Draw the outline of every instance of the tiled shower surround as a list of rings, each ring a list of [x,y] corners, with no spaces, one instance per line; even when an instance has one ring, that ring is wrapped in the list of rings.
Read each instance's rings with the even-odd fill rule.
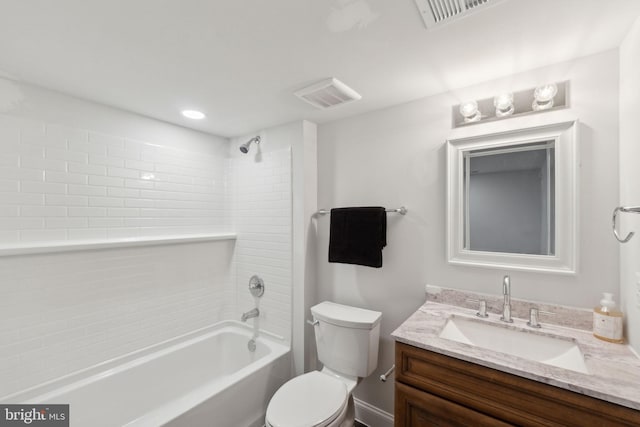
[[[3,245],[14,242],[115,238],[155,235],[225,231],[224,216],[224,159],[215,157],[209,153],[180,150],[156,144],[82,130],[0,116],[0,241]]]
[[[0,309],[0,396],[31,386],[202,327],[222,319],[224,291],[230,287],[229,270],[233,248],[233,241],[216,242],[25,256],[0,258],[0,268],[2,296]]]
[[[262,315],[258,319],[260,327],[288,339],[291,331],[291,291],[292,287],[291,260],[292,255],[291,154],[289,148],[261,155],[257,163],[251,155],[230,160],[229,177],[228,182],[233,183],[233,189],[230,194],[235,227],[238,234],[234,255],[237,290],[232,295],[237,299],[226,306],[235,308],[235,312],[231,314],[231,318],[239,319],[241,313],[249,310],[258,305]],[[257,301],[248,292],[248,284],[252,274],[258,274],[265,282],[265,294]]]
[[[75,241],[236,232],[234,240],[0,257],[0,397],[225,319],[239,319],[239,313],[254,307],[247,290],[248,277],[257,273],[265,280],[267,292],[260,302],[260,327],[290,340],[291,290],[291,158],[289,149],[229,160],[221,151],[190,144],[185,150],[156,143],[0,115],[0,246],[7,247],[54,241]]]

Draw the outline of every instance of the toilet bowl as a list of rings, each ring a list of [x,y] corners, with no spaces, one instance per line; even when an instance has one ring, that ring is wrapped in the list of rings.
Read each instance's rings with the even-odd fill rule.
[[[315,334],[319,360],[325,365],[321,371],[314,371],[303,374],[288,381],[274,394],[269,403],[265,419],[265,427],[353,427],[355,420],[355,411],[352,392],[361,379],[371,374],[377,366],[379,334],[381,313],[326,301],[311,308],[314,319]]]
[[[266,417],[266,427],[346,427],[354,425],[354,408],[352,395],[344,382],[325,372],[313,371],[294,378],[282,386],[273,396],[268,407]]]

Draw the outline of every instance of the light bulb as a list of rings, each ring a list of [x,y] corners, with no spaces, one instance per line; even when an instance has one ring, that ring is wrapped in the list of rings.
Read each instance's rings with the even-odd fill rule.
[[[513,93],[505,93],[500,95],[499,95],[494,98],[494,105],[496,109],[495,113],[497,117],[503,117],[514,113],[514,102],[513,104],[514,98]]]
[[[551,84],[543,85],[536,88],[534,92],[534,98],[539,102],[547,102],[553,99],[557,92],[557,88],[556,84]]]
[[[557,85],[552,83],[553,84],[548,84],[537,87],[534,92],[534,100],[532,104],[533,111],[538,111],[551,108],[554,104],[554,98],[557,93]]]
[[[469,122],[480,121],[481,115],[478,110],[478,106],[476,101],[469,101],[461,104],[459,109],[460,113],[464,118],[464,122]]]

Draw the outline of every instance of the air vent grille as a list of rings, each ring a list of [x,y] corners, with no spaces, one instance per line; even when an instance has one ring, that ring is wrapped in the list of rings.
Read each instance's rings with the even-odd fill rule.
[[[297,97],[314,106],[321,109],[326,109],[361,99],[359,94],[345,84],[334,78],[330,78],[299,90],[294,93]]]
[[[476,11],[484,9],[488,6],[492,6],[507,0],[414,0],[423,18],[426,27],[429,28],[448,22]]]

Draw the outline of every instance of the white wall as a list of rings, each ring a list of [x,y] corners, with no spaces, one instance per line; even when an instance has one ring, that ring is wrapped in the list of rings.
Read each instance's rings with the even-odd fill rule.
[[[640,206],[640,169],[637,164],[640,157],[640,122],[637,115],[640,110],[640,41],[640,19],[638,19],[620,47],[620,204],[627,206]],[[638,233],[631,241],[620,246],[620,282],[623,310],[626,314],[626,333],[630,343],[639,352],[640,350],[640,235]],[[623,236],[630,231],[640,232],[640,215],[634,214],[622,214],[619,229]]]
[[[319,126],[318,135],[319,205],[326,208],[342,206],[379,205],[394,208],[404,205],[410,210],[406,216],[388,215],[388,246],[383,251],[383,269],[327,263],[329,217],[318,218],[318,298],[379,310],[383,313],[378,370],[358,387],[355,396],[387,412],[393,412],[393,383],[380,383],[376,378],[394,363],[393,340],[388,335],[424,302],[424,284],[429,284],[496,294],[501,291],[501,277],[508,271],[448,265],[445,255],[446,193],[445,140],[451,136],[451,107],[465,100],[485,98],[507,90],[517,91],[545,83],[567,79],[571,81],[571,108],[537,115],[538,120],[563,121],[580,118],[580,225],[579,232],[580,268],[576,277],[511,271],[513,297],[591,308],[598,301],[602,291],[618,293],[618,244],[611,238],[610,225],[611,208],[617,204],[618,182],[618,52],[615,50],[535,70],[475,86]],[[513,118],[504,121],[468,126],[469,131],[479,132],[521,126],[525,119]]]
[[[248,154],[242,155],[237,148],[237,144],[231,143],[230,148],[237,150],[240,155],[229,159],[229,191],[232,199],[231,210],[233,227],[238,235],[234,257],[235,286],[232,290],[232,301],[226,306],[232,309],[231,318],[240,319],[242,313],[248,311],[257,306],[260,311],[260,316],[250,321],[255,326],[281,336],[287,341],[291,341],[292,283],[292,239],[291,152],[288,147],[275,149],[269,146],[268,140],[275,136],[276,130],[270,129],[261,132],[265,141],[259,147],[253,146]],[[248,289],[249,279],[256,274],[265,281],[265,294],[260,298],[253,298]]]
[[[258,274],[266,281],[266,295],[260,302],[261,315],[255,325],[291,341],[292,321],[292,245],[296,222],[292,223],[292,163],[306,174],[302,150],[315,145],[315,125],[303,122],[261,130],[262,144],[248,155],[240,155],[235,141],[183,128],[36,87],[0,79],[0,246],[9,247],[34,241],[104,239],[237,231],[237,241],[228,241],[0,258],[0,394],[5,395],[224,319],[237,319],[256,304],[246,288],[251,274]],[[304,180],[299,181],[296,200],[303,203],[295,215],[304,228]],[[297,253],[305,257],[305,240],[299,240]]]
[[[228,286],[233,241],[216,242],[36,255],[0,258],[0,397],[174,337],[224,319],[224,293]]]
[[[232,231],[225,209],[225,159],[229,145],[226,139],[189,130],[31,86],[0,79],[3,112],[0,116],[0,244],[5,247],[35,241],[47,241],[126,238],[153,235]],[[0,395],[4,395],[176,336],[225,318],[225,294],[231,285],[233,241],[216,242],[9,257],[0,257]]]
[[[22,104],[0,115],[0,189],[3,193],[0,199],[0,243],[7,244],[30,241],[42,241],[120,238],[167,234],[223,231],[228,228],[224,223],[224,156],[227,144],[226,140],[68,97],[52,92],[0,79],[0,88],[12,87],[22,94]]]
[[[256,134],[249,134],[232,139],[229,149],[230,162],[238,167],[239,178],[256,186],[256,197],[246,198],[248,208],[252,209],[251,215],[244,220],[240,217],[237,223],[238,237],[238,256],[243,253],[245,225],[251,227],[252,219],[271,214],[274,203],[279,206],[279,214],[288,209],[289,228],[283,223],[262,218],[277,227],[267,226],[262,235],[266,240],[260,246],[261,252],[251,254],[259,257],[238,257],[244,264],[238,263],[238,278],[235,293],[240,303],[238,307],[240,311],[250,308],[254,301],[249,297],[246,286],[250,272],[264,276],[267,291],[259,303],[264,315],[260,319],[260,327],[283,336],[293,344],[293,370],[299,373],[304,370],[305,340],[314,339],[305,333],[306,325],[304,320],[310,306],[315,300],[315,243],[310,243],[314,237],[312,215],[317,210],[316,127],[313,123],[301,121],[262,130],[257,133],[263,138],[259,146],[252,145],[248,155],[241,154],[237,147]],[[261,176],[264,160],[274,155],[280,166],[273,173],[281,178],[276,183],[271,176]],[[264,200],[266,194],[275,191],[279,192],[278,200]],[[277,271],[272,264],[278,262]]]
[[[295,234],[295,230],[299,230],[303,238],[294,257],[294,284],[294,310],[293,315],[294,323],[293,327],[294,339],[294,373],[300,374],[314,368],[317,356],[315,350],[315,328],[307,323],[306,319],[310,318],[310,307],[318,303],[317,260],[317,223],[315,219],[318,207],[318,172],[317,149],[317,125],[306,121],[303,126],[304,142],[302,150],[294,150],[294,154],[299,153],[297,158],[302,157],[302,171],[298,172],[296,181],[300,180],[299,175],[304,175],[302,184],[294,192],[294,196],[300,192],[305,196],[298,204],[298,210],[294,220],[294,237],[296,242],[301,241]]]

